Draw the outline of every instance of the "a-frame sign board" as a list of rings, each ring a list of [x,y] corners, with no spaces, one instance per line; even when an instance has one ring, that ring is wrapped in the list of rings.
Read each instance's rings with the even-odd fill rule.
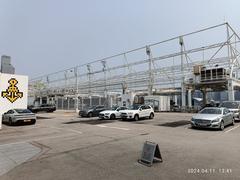
[[[146,141],[144,144],[142,153],[141,157],[142,158],[137,161],[140,163],[148,166],[152,166],[153,162],[161,162],[163,161],[162,158],[160,150],[158,144],[157,144],[153,142]]]

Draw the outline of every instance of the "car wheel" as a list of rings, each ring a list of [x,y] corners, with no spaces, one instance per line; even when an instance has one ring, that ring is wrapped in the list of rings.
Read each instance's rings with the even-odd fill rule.
[[[9,118],[9,125],[12,126],[14,124],[11,118]]]
[[[94,115],[91,113],[92,112],[88,113],[88,117],[92,117]]]
[[[233,118],[232,121],[231,125],[234,126],[235,122],[235,118]]]
[[[138,121],[139,120],[139,116],[137,115],[135,115],[134,118],[135,121]]]
[[[224,123],[225,122],[221,121],[220,126],[220,130],[222,130],[223,132],[224,128]]]
[[[111,120],[114,120],[115,118],[115,114],[111,114],[110,117]]]
[[[152,112],[149,117],[149,119],[153,119],[154,118],[154,114]]]
[[[35,118],[34,120],[31,121],[33,125],[34,124],[36,123],[36,122]]]

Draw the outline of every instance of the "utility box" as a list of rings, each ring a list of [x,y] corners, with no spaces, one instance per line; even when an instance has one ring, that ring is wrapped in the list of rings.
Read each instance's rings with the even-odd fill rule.
[[[136,94],[132,92],[130,92],[126,94],[122,94],[121,99],[121,101],[119,105],[121,106],[125,106],[128,107],[134,104],[134,98]]]
[[[6,74],[0,73],[0,120],[0,130],[2,127],[2,115],[6,112],[11,109],[23,108],[27,108],[28,90],[28,77],[26,76],[11,74]]]
[[[201,65],[197,65],[193,66],[193,71],[194,75],[200,75],[201,71],[203,66]]]
[[[9,56],[3,55],[1,58],[1,73],[14,74],[15,74],[15,68],[12,66],[11,61],[11,57]]]
[[[152,108],[155,110],[153,111],[162,112],[160,111],[165,112],[170,111],[170,96],[145,96],[144,99],[145,104],[152,106]]]

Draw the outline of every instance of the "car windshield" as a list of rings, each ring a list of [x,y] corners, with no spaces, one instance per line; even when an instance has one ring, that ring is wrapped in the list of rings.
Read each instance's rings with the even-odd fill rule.
[[[20,114],[27,113],[31,113],[31,111],[27,109],[15,109],[16,112]]]
[[[83,109],[87,110],[91,109],[95,109],[97,107],[95,106],[87,106]]]
[[[140,106],[141,105],[133,105],[129,107],[129,110],[138,110]]]
[[[223,107],[231,109],[238,109],[239,105],[239,103],[237,102],[224,102],[219,106],[222,107]]]
[[[115,111],[116,110],[119,108],[116,106],[114,108],[113,106],[111,110]]]
[[[211,108],[205,108],[207,109],[203,109],[200,113],[201,114],[222,114],[222,110],[221,109]]]

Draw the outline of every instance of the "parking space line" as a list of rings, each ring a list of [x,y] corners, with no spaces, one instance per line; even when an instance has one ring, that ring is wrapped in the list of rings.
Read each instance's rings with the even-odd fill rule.
[[[18,144],[25,143],[29,143],[33,141],[38,141],[52,139],[61,138],[68,137],[72,137],[75,135],[66,135],[68,136],[64,135],[61,135],[57,136],[47,137],[39,138],[35,138],[23,141],[19,141],[10,143],[1,144],[0,147],[2,147],[10,145]]]
[[[240,125],[237,126],[232,128],[224,132],[227,133],[233,130],[238,128],[239,126],[240,128]]]
[[[65,130],[76,133],[81,134],[83,133],[80,131],[75,130],[67,128],[62,128],[50,126],[46,126],[49,128],[61,130]]]
[[[95,125],[102,128],[110,128],[115,129],[124,130],[126,131],[131,130],[127,128],[115,127],[103,125]]]

